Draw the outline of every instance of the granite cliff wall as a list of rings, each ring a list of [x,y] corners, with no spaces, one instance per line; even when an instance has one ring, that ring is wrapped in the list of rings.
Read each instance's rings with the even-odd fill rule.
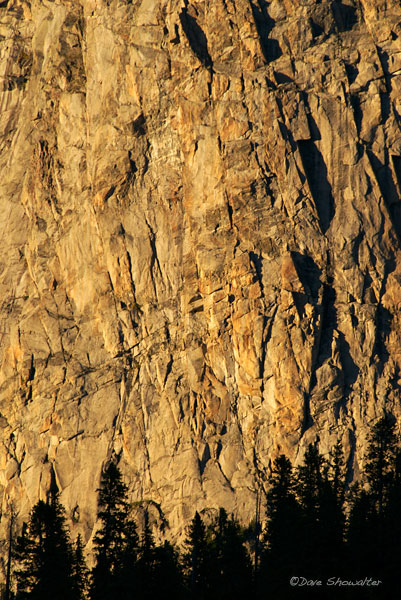
[[[299,461],[307,444],[319,438],[323,453],[341,439],[353,474],[357,477],[369,427],[386,409],[400,418],[401,348],[401,9],[398,0],[80,0],[10,0],[0,3],[0,494],[5,528],[12,502],[22,520],[36,501],[57,484],[71,521],[88,541],[93,531],[100,468],[111,455],[118,456],[134,502],[153,500],[155,520],[166,517],[173,535],[198,509],[222,506],[247,521],[254,515],[255,494],[279,451]]]

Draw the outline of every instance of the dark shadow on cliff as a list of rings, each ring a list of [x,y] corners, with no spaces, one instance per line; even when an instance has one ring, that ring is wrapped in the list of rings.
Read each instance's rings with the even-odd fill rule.
[[[350,347],[342,331],[338,331],[339,337],[339,343],[341,363],[343,368],[344,379],[345,385],[349,387],[353,385],[356,381],[358,377],[360,370],[354,361],[351,355],[350,351]],[[346,395],[350,390],[345,389]]]
[[[359,71],[356,65],[354,64],[345,62],[344,65],[346,72],[349,84],[350,84],[354,83],[359,73]]]
[[[259,37],[259,40],[262,52],[267,63],[274,61],[282,55],[282,52],[278,40],[269,38],[269,36],[276,22],[269,16],[267,9],[269,3],[264,0],[258,0],[255,2],[251,2],[251,7],[255,23]]]
[[[381,374],[390,356],[386,346],[385,341],[388,337],[390,335],[393,316],[389,311],[380,304],[379,303],[376,314],[376,337],[374,351],[380,361],[379,364],[379,374]]]
[[[305,91],[301,91],[301,97],[304,104],[307,118],[308,125],[310,133],[310,139],[314,141],[321,140],[321,134],[318,126],[312,114],[312,111],[310,107],[308,93]]]
[[[257,276],[259,281],[263,286],[263,275],[262,277],[263,261],[262,256],[251,251],[249,254],[250,260],[250,262],[254,265]]]
[[[337,315],[335,306],[336,294],[335,289],[329,284],[325,283],[323,288],[320,336],[316,339],[313,354],[313,370],[316,371],[325,361],[331,357],[331,350],[334,330],[337,326]],[[313,375],[311,388],[312,386],[313,388],[316,382],[314,373]]]
[[[397,180],[400,192],[401,192],[401,157],[397,155],[392,155],[391,158],[395,175]]]
[[[292,252],[291,255],[299,278],[302,284],[306,294],[311,295],[315,300],[318,296],[319,290],[322,284],[320,278],[322,274],[321,270],[310,256],[303,255],[298,252]]]
[[[312,33],[313,38],[315,38],[319,37],[324,34],[324,28],[316,22],[312,19],[314,18],[309,18],[309,23]]]
[[[343,32],[351,30],[358,20],[356,8],[345,4],[340,0],[335,0],[332,4],[332,9],[333,15],[337,28],[339,32]]]
[[[361,102],[359,96],[356,94],[350,94],[349,98],[353,112],[355,125],[359,136],[359,134],[360,134],[362,122],[362,115],[363,117],[361,106]]]
[[[393,173],[388,160],[383,164],[377,156],[372,152],[367,149],[367,154],[381,192],[382,196],[387,208],[395,231],[401,240],[401,201],[400,196],[393,178]],[[397,156],[392,156],[392,164],[396,177],[401,189],[401,158]]]
[[[345,337],[343,332],[338,329],[337,310],[335,305],[336,297],[336,292],[330,281],[324,284],[322,302],[322,309],[320,334],[315,341],[315,347],[313,351],[313,372],[310,389],[311,390],[316,386],[316,378],[315,373],[326,361],[332,357],[332,348],[334,336],[334,331],[337,331],[338,337],[338,348],[340,356],[341,365],[343,370],[345,389],[345,396],[349,393],[351,387],[356,381],[360,371],[358,367],[351,356],[349,344]]]
[[[179,16],[182,27],[191,48],[202,64],[206,67],[212,67],[212,60],[208,50],[207,38],[201,27],[198,24],[195,18],[189,14],[185,7],[181,12]]]
[[[299,140],[298,146],[305,173],[318,215],[322,232],[325,233],[329,227],[334,214],[334,200],[331,186],[328,180],[328,175],[327,168],[322,155],[315,143],[311,140]]]

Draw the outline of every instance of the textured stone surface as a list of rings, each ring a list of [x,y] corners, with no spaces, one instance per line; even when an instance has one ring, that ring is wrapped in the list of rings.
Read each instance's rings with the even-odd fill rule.
[[[401,320],[401,129],[401,9],[398,0],[265,0],[194,0],[12,0],[0,3],[0,428],[0,487],[5,528],[11,501],[23,519],[34,502],[56,483],[72,523],[89,541],[93,529],[100,469],[111,454],[117,454],[134,502],[153,500],[155,519],[167,518],[172,536],[198,509],[222,506],[247,521],[254,515],[255,491],[278,451],[299,461],[307,444],[318,438],[325,453],[340,438],[357,475],[369,427],[385,408],[400,418]]]

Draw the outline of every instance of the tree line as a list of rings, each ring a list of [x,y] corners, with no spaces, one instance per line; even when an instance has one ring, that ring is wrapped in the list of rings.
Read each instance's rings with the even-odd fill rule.
[[[29,520],[13,543],[12,522],[10,528],[7,578],[2,593],[2,600],[149,600],[161,597],[201,600],[241,599],[251,594],[256,598],[316,597],[369,598],[390,598],[400,587],[398,566],[401,558],[401,463],[400,441],[391,417],[383,417],[371,430],[364,470],[359,482],[349,486],[342,447],[337,443],[328,458],[322,457],[316,445],[309,445],[302,466],[294,467],[288,458],[281,454],[274,462],[266,493],[266,519],[263,524],[257,518],[245,527],[221,507],[212,522],[206,522],[197,511],[187,529],[184,546],[178,549],[168,542],[156,544],[147,513],[141,533],[132,517],[126,488],[119,467],[112,461],[103,472],[98,493],[98,529],[93,542],[94,566],[90,571],[85,562],[83,542],[80,536],[73,542],[68,531],[65,513],[57,493],[51,494],[47,502],[40,501],[33,507]],[[380,582],[380,591],[374,586],[357,587],[339,583],[364,581],[369,578]],[[295,577],[306,585],[305,589],[292,589],[289,582]],[[331,589],[326,584],[329,579],[334,582]]]

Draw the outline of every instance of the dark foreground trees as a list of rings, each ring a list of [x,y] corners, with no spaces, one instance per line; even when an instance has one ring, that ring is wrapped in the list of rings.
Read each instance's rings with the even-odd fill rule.
[[[330,589],[324,585],[329,578],[357,581],[370,577],[383,582],[380,589],[341,589],[342,598],[397,598],[401,590],[398,567],[401,556],[401,462],[400,443],[393,420],[385,416],[374,427],[369,438],[364,472],[359,483],[346,490],[346,471],[341,447],[337,444],[328,456],[323,457],[315,444],[308,447],[302,464],[295,468],[283,454],[274,461],[270,478],[266,483],[266,519],[262,537],[257,533],[259,559],[251,567],[250,554],[252,550],[251,527],[246,530],[221,507],[214,519],[204,520],[197,511],[186,532],[186,540],[181,555],[168,541],[159,546],[153,536],[148,510],[144,513],[144,523],[138,535],[121,472],[113,461],[106,467],[101,478],[98,501],[98,529],[94,539],[94,566],[90,574],[85,564],[81,537],[72,545],[66,526],[64,512],[57,495],[52,495],[47,502],[37,502],[17,541],[14,558],[18,599],[49,600],[145,600],[162,597],[197,600],[239,600],[245,597],[286,599],[292,597],[336,597],[337,588]],[[295,591],[290,585],[291,576],[323,582],[323,588],[313,592],[310,588]]]
[[[73,561],[72,565],[73,585],[74,598],[77,600],[86,600],[88,596],[89,582],[89,570],[87,567],[84,555],[84,548],[81,535],[79,534],[73,547]]]
[[[365,470],[362,485],[358,484],[352,487],[349,500],[349,513],[347,525],[347,550],[348,572],[362,578],[367,571],[383,582],[383,593],[390,595],[396,591],[401,595],[401,584],[398,571],[401,558],[401,464],[400,441],[396,431],[396,422],[387,415],[379,420],[373,428],[370,435]]]
[[[131,599],[135,594],[137,583],[136,565],[138,548],[138,539],[135,522],[129,516],[130,508],[127,498],[127,486],[123,483],[121,474],[118,467],[111,461],[102,475],[98,501],[98,516],[101,526],[96,535],[94,541],[95,565],[92,571],[90,593],[90,600],[111,600],[116,597],[120,600]]]
[[[136,566],[138,582],[138,590],[136,598],[139,600],[153,600],[153,598],[166,597],[171,597],[179,600],[183,595],[182,576],[178,554],[174,547],[170,543],[166,542],[162,545],[156,545],[149,521],[149,515],[146,509],[144,517],[144,525],[139,544],[137,565]]]
[[[131,516],[131,507],[127,499],[127,487],[123,482],[121,472],[112,461],[102,475],[98,503],[98,518],[101,525],[94,540],[95,565],[91,573],[90,600],[150,600],[161,597],[170,596],[179,600],[183,589],[178,554],[171,544],[156,545],[151,529],[147,509],[145,513],[145,521],[143,531],[138,536],[136,524]]]
[[[245,544],[244,530],[233,516],[229,516],[224,509],[220,508],[218,515],[211,524],[209,530],[211,566],[209,577],[211,590],[211,598],[224,600],[228,599],[238,600],[246,597],[250,590],[252,579],[252,572],[250,559]]]
[[[269,489],[267,497],[267,514],[268,520],[264,540],[264,546],[259,570],[256,574],[259,593],[261,597],[266,589],[271,589],[273,594],[279,594],[283,589],[287,590],[289,578],[300,571],[300,544],[302,540],[302,529],[301,508],[296,498],[294,473],[291,462],[282,454],[274,463],[269,483]]]
[[[74,553],[66,527],[64,511],[60,503],[57,495],[52,495],[48,502],[39,501],[32,510],[28,524],[24,528],[17,541],[15,553],[19,567],[16,572],[17,582],[17,599],[22,600],[26,598],[32,600],[52,600],[56,598],[60,600],[79,600],[80,596],[74,584]]]
[[[209,572],[211,564],[210,548],[207,535],[206,526],[197,511],[188,529],[188,536],[185,543],[185,549],[183,557],[183,562],[185,573],[185,580],[186,586],[195,600],[206,598],[210,588],[209,581]]]
[[[342,453],[337,445],[326,460],[319,452],[316,446],[310,444],[304,456],[304,463],[295,469],[284,455],[275,460],[269,482],[269,490],[267,494],[267,526],[264,541],[264,550],[259,571],[256,575],[258,593],[261,598],[268,589],[278,598],[285,598],[289,592],[289,583],[292,576],[297,576],[312,580],[320,579],[325,581],[331,574],[340,573],[344,550],[343,532],[344,528],[344,500],[345,480]]]
[[[245,536],[244,531],[233,516],[229,517],[224,509],[220,508],[218,515],[207,528],[197,511],[188,529],[188,536],[185,543],[185,551],[183,557],[183,563],[187,596],[196,600],[230,600],[243,599],[249,592],[252,581],[252,573],[250,559],[245,544]]]

